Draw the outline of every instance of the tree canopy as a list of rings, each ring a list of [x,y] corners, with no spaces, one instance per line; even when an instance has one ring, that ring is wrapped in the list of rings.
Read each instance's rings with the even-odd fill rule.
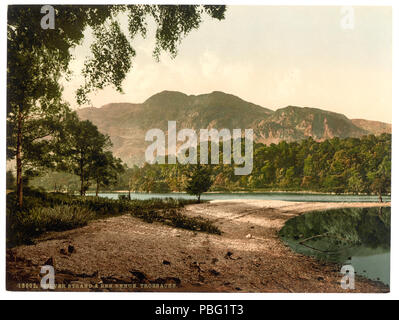
[[[210,166],[198,164],[197,165],[191,166],[187,168],[185,174],[188,178],[186,184],[185,189],[188,194],[197,196],[198,202],[200,202],[201,195],[209,190],[213,183],[211,175],[211,170]]]
[[[150,5],[103,5],[87,6],[65,5],[54,6],[55,12],[55,29],[43,29],[41,25],[41,5],[15,5],[8,8],[7,34],[7,153],[8,159],[16,159],[17,175],[17,191],[20,207],[23,199],[22,182],[23,170],[26,174],[26,164],[30,162],[34,167],[55,165],[51,157],[36,156],[45,154],[54,155],[51,140],[57,127],[68,112],[68,106],[62,99],[61,77],[68,77],[70,71],[69,67],[72,59],[71,49],[82,43],[85,31],[91,29],[95,39],[91,47],[91,57],[86,61],[82,71],[85,81],[77,92],[77,100],[80,104],[88,102],[88,93],[111,85],[122,92],[122,83],[132,66],[132,59],[136,55],[131,40],[139,33],[146,37],[148,25],[147,18],[152,18],[156,24],[156,35],[154,51],[155,58],[159,58],[161,52],[166,50],[173,58],[177,53],[177,46],[186,34],[199,27],[204,15],[208,15],[219,20],[224,18],[225,6],[188,5],[174,6]],[[127,15],[129,24],[129,34],[124,34],[118,21],[118,14]]]
[[[299,142],[272,144],[268,146],[260,143],[256,144],[254,148],[254,165],[252,174],[245,176],[235,176],[234,171],[234,165],[209,165],[212,169],[211,177],[213,181],[212,191],[268,190],[303,191],[345,193],[386,194],[390,192],[391,174],[391,134],[384,134],[380,136],[371,135],[360,138],[331,139],[321,142],[317,142],[310,138]],[[183,191],[188,179],[184,173],[187,166],[179,164],[173,165],[147,164],[140,168],[136,168],[133,180],[140,181],[137,185],[133,183],[133,190],[148,192],[157,186],[164,184],[172,191]],[[148,184],[148,176],[156,183]],[[143,186],[148,186],[144,190]]]

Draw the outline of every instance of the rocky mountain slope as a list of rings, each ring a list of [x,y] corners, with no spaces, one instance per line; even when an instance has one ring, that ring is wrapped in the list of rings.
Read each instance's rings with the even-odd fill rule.
[[[143,162],[145,149],[149,143],[145,142],[145,134],[149,129],[158,128],[166,132],[168,121],[176,121],[178,130],[185,128],[191,128],[197,130],[205,128],[214,128],[219,130],[225,128],[232,130],[236,128],[246,129],[250,128],[254,129],[255,141],[267,144],[277,143],[283,140],[291,142],[310,137],[318,141],[334,137],[359,137],[369,134],[380,134],[386,132],[391,132],[391,124],[358,119],[350,120],[344,115],[319,109],[290,106],[273,111],[263,107],[243,100],[236,96],[217,91],[209,94],[195,95],[187,95],[180,92],[164,91],[154,95],[141,104],[121,103],[112,103],[99,108],[84,108],[78,110],[78,114],[81,119],[88,119],[98,126],[100,131],[109,135],[113,143],[113,153],[129,165]]]
[[[351,119],[352,123],[356,125],[356,126],[364,129],[371,133],[376,134],[374,135],[379,135],[383,133],[391,133],[392,131],[392,126],[391,124],[377,121],[373,121],[360,119]]]

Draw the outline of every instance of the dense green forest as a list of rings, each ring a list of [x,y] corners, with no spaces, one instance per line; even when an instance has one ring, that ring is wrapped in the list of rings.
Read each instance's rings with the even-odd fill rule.
[[[234,176],[234,165],[208,165],[213,183],[210,191],[273,190],[297,191],[301,190],[320,192],[385,194],[390,192],[391,170],[391,134],[384,134],[379,136],[368,135],[361,138],[331,139],[321,142],[317,142],[310,138],[301,142],[282,142],[268,146],[261,144],[254,145],[254,165],[252,174],[246,176]],[[163,193],[177,191],[185,191],[187,179],[187,165],[170,165],[146,164],[142,167],[126,168],[118,177],[113,185],[103,190],[129,190],[139,192],[148,192]],[[30,185],[54,191],[73,192],[79,190],[79,178],[71,174],[56,172],[51,172],[33,180]]]

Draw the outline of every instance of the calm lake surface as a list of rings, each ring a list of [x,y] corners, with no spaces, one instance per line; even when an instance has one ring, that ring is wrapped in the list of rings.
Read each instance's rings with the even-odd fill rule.
[[[201,196],[201,199],[206,200],[225,200],[240,199],[279,200],[305,202],[378,202],[378,196],[358,195],[340,195],[318,194],[288,193],[208,193]],[[146,193],[131,193],[131,198],[144,200],[154,198],[166,198],[170,197],[175,198],[194,199],[196,198],[185,193],[170,193],[166,194]],[[127,195],[127,193],[119,193],[99,193],[100,196],[114,199],[118,199],[118,195]],[[390,197],[388,196],[383,197],[384,202],[390,201]]]
[[[331,262],[343,265],[353,265],[356,274],[364,276],[372,280],[382,281],[385,285],[390,285],[390,239],[391,221],[390,216],[391,210],[388,206],[383,208],[354,208],[338,209],[316,212],[311,212],[294,218],[288,221],[280,232],[280,236],[285,243],[298,253],[314,257],[322,261]]]

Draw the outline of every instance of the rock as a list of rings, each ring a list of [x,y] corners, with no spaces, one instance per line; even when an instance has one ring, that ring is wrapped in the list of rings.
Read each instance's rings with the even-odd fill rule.
[[[181,233],[180,235],[179,231],[175,230],[173,230],[172,234],[176,237],[181,237]]]
[[[143,273],[139,271],[134,270],[130,270],[132,271],[129,271],[132,275],[136,277],[139,281],[146,280],[147,278],[147,276]]]
[[[213,275],[215,276],[219,276],[220,274],[221,273],[213,269],[212,268],[209,272]]]
[[[68,252],[71,254],[76,252],[75,248],[73,247],[75,246],[69,245],[68,248]]]
[[[246,235],[247,240],[248,239],[252,239],[252,235],[251,234],[247,234],[249,235]]]
[[[46,265],[54,266],[54,261],[53,257],[51,257],[43,264]]]

